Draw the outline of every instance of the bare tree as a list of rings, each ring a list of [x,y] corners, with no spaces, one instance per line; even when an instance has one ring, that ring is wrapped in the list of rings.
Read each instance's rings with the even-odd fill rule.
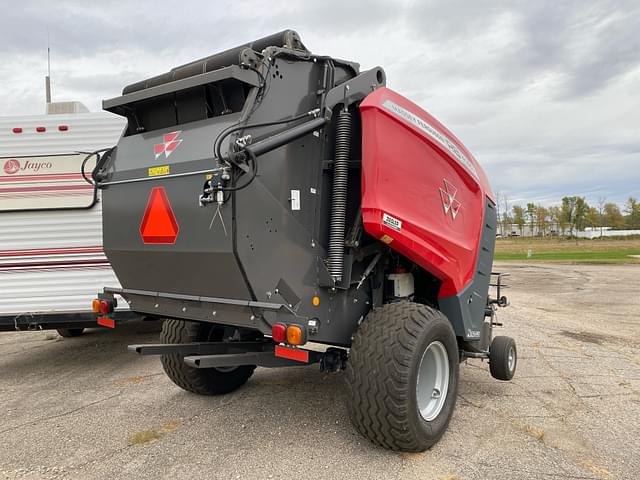
[[[503,193],[503,222],[504,230],[508,235],[511,233],[510,228],[511,230],[512,219],[509,212],[511,211],[510,204],[507,195]]]
[[[524,208],[519,205],[515,205],[512,207],[513,215],[513,223],[517,224],[519,228],[520,232],[520,236],[523,236],[523,230],[525,223],[525,212]]]
[[[600,237],[602,238],[603,234],[604,220],[604,207],[606,203],[606,198],[602,196],[598,198],[597,207],[599,221],[600,231]]]

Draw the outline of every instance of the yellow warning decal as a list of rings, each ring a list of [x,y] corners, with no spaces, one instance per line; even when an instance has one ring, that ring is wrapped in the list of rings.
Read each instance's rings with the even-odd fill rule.
[[[158,176],[167,175],[170,173],[170,169],[169,165],[162,165],[164,166],[150,167],[148,169],[148,176],[151,177]]]
[[[386,234],[384,234],[381,238],[380,236],[380,240],[386,244],[390,244],[394,239],[390,236]]]

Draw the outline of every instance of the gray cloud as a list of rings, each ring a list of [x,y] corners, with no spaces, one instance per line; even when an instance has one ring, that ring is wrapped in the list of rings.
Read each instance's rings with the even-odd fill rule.
[[[565,194],[585,194],[594,202],[599,195],[621,202],[629,195],[640,196],[640,157],[638,96],[640,82],[640,4],[633,0],[555,1],[476,0],[424,1],[413,0],[352,2],[333,0],[295,4],[281,0],[271,2],[199,1],[163,3],[151,0],[90,2],[63,0],[56,2],[28,1],[4,10],[0,22],[0,115],[41,113],[43,109],[43,79],[46,69],[47,31],[52,49],[54,99],[80,100],[96,111],[102,99],[118,95],[124,85],[165,71],[177,65],[286,28],[296,28],[311,51],[359,61],[365,68],[380,64],[386,68],[389,86],[417,102],[455,132],[485,167],[495,189],[517,199],[554,202]]]

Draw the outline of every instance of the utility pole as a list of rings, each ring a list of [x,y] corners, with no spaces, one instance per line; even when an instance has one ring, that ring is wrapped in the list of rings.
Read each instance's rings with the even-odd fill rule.
[[[51,103],[51,95],[50,72],[50,50],[49,33],[47,33],[47,74],[45,78],[45,86],[46,102],[47,104]]]

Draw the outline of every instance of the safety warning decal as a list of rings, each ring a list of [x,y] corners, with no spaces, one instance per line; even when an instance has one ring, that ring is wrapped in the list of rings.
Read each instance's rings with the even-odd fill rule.
[[[397,231],[400,231],[402,227],[402,221],[399,220],[385,213],[383,213],[383,224]]]
[[[390,242],[393,242],[393,238],[390,236],[386,234],[385,234],[379,239],[387,245],[392,243]]]
[[[170,173],[170,169],[169,165],[162,165],[164,166],[150,167],[148,170],[148,176],[151,177],[158,176],[167,175]]]

